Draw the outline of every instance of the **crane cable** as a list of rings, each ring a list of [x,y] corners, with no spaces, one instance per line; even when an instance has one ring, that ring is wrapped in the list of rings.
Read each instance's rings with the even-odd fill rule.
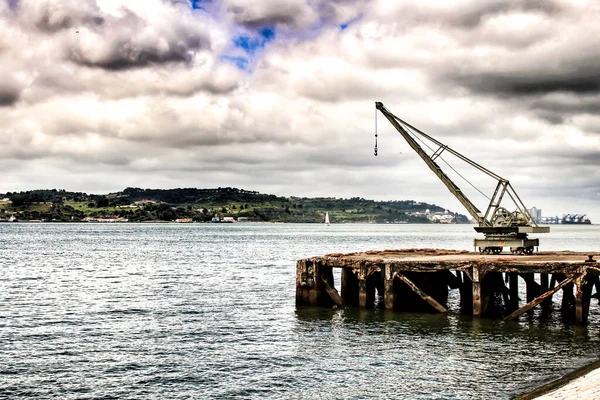
[[[482,195],[489,200],[491,200],[489,196],[488,196],[462,175],[453,167],[441,156],[439,156],[440,159],[461,178]],[[412,134],[413,138],[420,142],[431,151],[434,152],[434,150],[425,142],[409,127],[403,124],[403,126],[406,130]]]
[[[461,178],[483,196],[489,200],[491,200],[489,196],[484,193],[472,183],[461,174],[445,160],[442,156],[438,156],[441,160]],[[406,126],[402,124],[406,131],[410,133],[412,137],[420,142],[431,151],[435,153],[435,151],[412,130],[410,126]],[[375,140],[374,155],[377,156],[378,154],[378,144],[377,140],[378,136],[377,125],[377,109],[375,109]]]
[[[378,145],[377,140],[378,136],[377,125],[377,107],[375,110],[375,143],[374,152],[374,156],[377,156],[378,154]]]

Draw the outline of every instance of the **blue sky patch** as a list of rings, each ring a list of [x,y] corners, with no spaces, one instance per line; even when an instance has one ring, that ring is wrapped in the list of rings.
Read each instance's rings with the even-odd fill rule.
[[[265,44],[273,40],[276,35],[274,26],[261,28],[257,31],[258,35],[256,36],[252,36],[248,34],[241,34],[233,38],[233,44],[237,47],[243,49],[246,53],[250,55],[254,55],[256,51],[264,48]]]
[[[362,19],[362,15],[359,15],[354,18],[346,22],[339,25],[341,31],[343,31],[349,26],[358,21]]]
[[[192,5],[193,9],[204,9],[204,7],[203,5],[211,2],[213,0],[192,0]]]
[[[249,61],[246,57],[234,56],[228,56],[224,55],[219,58],[223,61],[228,62],[235,65],[238,69],[246,71],[247,70],[248,70]]]
[[[275,29],[274,25],[269,27],[265,27],[259,30],[258,33],[264,38],[266,42],[273,40],[275,37]]]
[[[256,53],[263,49],[267,43],[273,41],[276,36],[276,31],[275,26],[265,26],[254,31],[246,30],[231,38],[231,42],[235,48],[243,50],[245,54],[240,55],[237,51],[234,56],[225,54],[220,57],[221,60],[235,65],[241,70],[250,72],[252,63]],[[206,3],[212,0],[205,0]]]
[[[256,38],[252,38],[246,35],[240,35],[233,38],[233,44],[237,47],[245,50],[247,54],[253,55],[257,48],[263,48],[264,44],[260,40]]]

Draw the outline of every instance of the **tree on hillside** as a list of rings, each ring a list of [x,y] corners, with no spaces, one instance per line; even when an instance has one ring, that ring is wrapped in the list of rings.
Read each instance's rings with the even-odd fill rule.
[[[97,198],[96,203],[96,207],[100,208],[109,206],[109,200],[105,196],[101,196]]]
[[[13,207],[19,207],[24,205],[25,204],[26,204],[28,198],[26,195],[22,194],[15,194],[10,197],[12,204]]]

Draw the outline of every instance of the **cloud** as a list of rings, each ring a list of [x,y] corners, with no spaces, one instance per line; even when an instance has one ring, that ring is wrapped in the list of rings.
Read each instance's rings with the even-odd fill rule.
[[[374,41],[374,45],[365,55],[379,68],[403,65],[424,67],[438,85],[447,86],[450,91],[457,85],[474,93],[525,96],[556,92],[596,93],[599,89],[598,70],[600,60],[596,55],[600,49],[595,37],[600,33],[600,29],[590,14],[597,13],[598,6],[590,4],[567,5],[556,2],[488,2],[428,3],[405,2],[389,11],[385,5],[375,9],[378,17],[391,23],[367,24],[356,34]],[[587,35],[580,35],[583,29]]]
[[[311,18],[303,8],[291,2],[280,6],[272,3],[269,9],[260,9],[256,6],[252,7],[248,6],[231,5],[228,10],[234,17],[236,23],[250,28],[254,28],[272,25],[280,25],[292,27],[296,27],[308,22]]]
[[[162,10],[163,14],[158,18],[147,19],[128,9],[123,9],[118,16],[107,15],[99,18],[104,22],[99,25],[86,25],[79,28],[77,39],[73,41],[69,56],[72,60],[83,65],[92,66],[114,70],[141,67],[153,64],[174,63],[190,63],[198,51],[210,49],[211,44],[209,35],[197,21],[192,21],[191,13],[181,15],[177,7],[164,5]]]
[[[91,93],[106,99],[119,99],[153,94],[158,95],[190,96],[200,92],[222,95],[236,90],[242,81],[242,75],[229,65],[219,62],[220,53],[227,42],[226,32],[209,15],[193,11],[187,2],[149,0],[143,4],[131,3],[84,1],[43,1],[20,0],[12,10],[6,6],[0,13],[0,60],[5,70],[12,73],[0,75],[0,88],[3,105],[12,105],[19,99],[30,105],[55,97]]]
[[[473,71],[460,73],[455,75],[449,73],[446,78],[459,85],[466,87],[475,92],[494,93],[509,95],[523,96],[559,92],[571,92],[583,94],[594,93],[600,93],[600,72],[596,69],[600,67],[600,58],[596,60],[582,60],[575,65],[559,66],[556,70],[530,71],[523,69],[508,71],[504,70],[492,71]]]
[[[75,29],[81,25],[102,25],[104,21],[99,9],[94,1],[86,0],[78,1],[68,0],[60,2],[46,1],[19,0],[16,4],[17,19],[18,17],[21,23],[28,25],[32,25],[39,30],[45,33],[54,33],[71,28]]]
[[[0,107],[7,106],[11,106],[15,104],[19,99],[22,88],[14,78],[8,75],[0,76]]]
[[[572,206],[599,202],[600,118],[598,20],[600,9],[596,2],[538,1],[427,2],[410,0],[398,3],[381,0],[366,2],[352,0],[260,2],[237,0],[190,2],[179,0],[120,1],[22,0],[16,3],[0,2],[0,121],[0,166],[5,174],[0,191],[28,189],[30,182],[93,192],[120,190],[124,187],[235,186],[287,195],[339,196],[430,201],[461,212],[461,207],[385,119],[378,115],[379,157],[373,157],[375,101],[381,101],[395,114],[514,183],[525,202],[558,214]],[[461,167],[460,172],[485,189],[489,183]]]
[[[569,117],[575,114],[594,114],[596,115],[600,113],[600,96],[592,94],[560,93],[552,93],[538,98],[533,102],[531,106],[533,110],[542,110],[555,115],[560,116]]]
[[[514,13],[537,13],[546,15],[550,17],[557,15],[566,8],[564,2],[548,0],[516,0],[508,2],[500,0],[486,0],[475,2],[467,0],[460,0],[452,2],[421,2],[417,0],[408,0],[399,5],[379,0],[373,8],[379,20],[386,21],[412,22],[412,26],[435,26],[450,29],[457,28],[463,30],[471,30],[476,29],[487,21],[503,15]]]
[[[226,11],[233,19],[235,23],[246,28],[255,29],[270,26],[275,26],[288,32],[301,32],[309,30],[319,29],[325,25],[339,25],[356,19],[362,12],[363,2],[356,0],[325,0],[309,1],[287,0],[276,2],[259,2],[248,0],[227,0],[222,4]]]

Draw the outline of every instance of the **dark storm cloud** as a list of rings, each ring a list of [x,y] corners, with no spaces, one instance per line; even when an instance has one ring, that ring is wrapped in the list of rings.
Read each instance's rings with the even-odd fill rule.
[[[587,66],[580,71],[566,71],[562,74],[549,74],[543,71],[532,73],[525,71],[521,74],[513,73],[505,74],[498,72],[486,72],[478,74],[456,77],[456,82],[463,86],[468,88],[475,92],[484,93],[493,93],[522,96],[543,94],[557,92],[566,92],[582,94],[596,93],[600,92],[600,70],[593,71],[589,71]]]
[[[149,12],[131,11],[125,4],[112,13],[100,8],[96,0],[68,0],[39,2],[31,0],[19,2],[9,20],[24,31],[52,34],[56,38],[53,43],[63,43],[65,48],[58,56],[65,54],[72,61],[81,65],[112,70],[121,70],[159,64],[181,63],[186,64],[192,61],[195,54],[202,50],[210,51],[211,44],[209,30],[193,16],[190,3],[186,1],[171,1],[167,0],[155,1],[148,5],[149,10],[155,7],[155,14]]]
[[[450,47],[454,52],[441,52],[442,63],[432,63],[426,66],[433,77],[438,76],[437,83],[448,83],[466,88],[472,93],[502,97],[537,97],[552,93],[566,93],[585,95],[600,93],[600,60],[596,29],[587,17],[581,15],[582,10],[553,2],[537,1],[486,1],[466,4],[452,11],[447,8],[435,9],[427,15],[428,8],[418,8],[406,16],[406,20],[410,20],[411,16],[424,16],[423,26],[433,23],[449,24],[457,28],[447,31]],[[589,35],[580,35],[585,30],[589,30]]]
[[[111,49],[108,55],[99,60],[91,60],[82,55],[80,52],[74,51],[71,56],[73,60],[82,65],[102,68],[110,70],[121,70],[130,68],[143,67],[154,64],[173,63],[189,63],[193,58],[193,53],[200,48],[200,37],[190,37],[188,42],[181,42],[171,43],[168,51],[163,51],[155,47],[139,45],[126,38],[115,41],[110,45]]]
[[[17,83],[12,79],[8,77],[0,77],[0,107],[12,106],[17,103],[20,97],[21,89]]]
[[[504,55],[504,61],[491,62],[487,59],[474,57],[453,59],[441,72],[431,71],[438,75],[439,81],[461,86],[473,93],[496,96],[538,97],[548,94],[561,93],[584,96],[600,94],[600,59],[595,51],[600,49],[596,40],[583,38],[574,42],[564,42],[553,34],[535,43],[536,49],[531,51],[528,47],[514,48],[508,51],[499,46],[496,50],[496,60],[500,54]]]
[[[273,25],[277,25],[294,26],[298,24],[298,18],[301,14],[301,10],[295,6],[287,7],[279,7],[274,10],[269,10],[264,13],[256,14],[249,13],[244,7],[237,6],[233,6],[228,9],[234,16],[236,23],[249,28],[258,28]]]
[[[557,115],[570,116],[574,114],[581,114],[600,115],[600,95],[579,95],[577,96],[570,96],[566,98],[542,98],[532,103],[531,108],[535,111],[541,113],[545,112]]]
[[[150,34],[148,33],[149,23],[132,12],[128,11],[124,16],[118,18],[112,17],[102,28],[102,35],[104,51],[100,56],[80,45],[72,49],[70,56],[73,61],[82,65],[102,68],[110,70],[120,70],[157,64],[172,63],[188,63],[192,61],[195,53],[201,50],[210,48],[210,38],[198,25],[182,24],[178,26],[153,26]]]
[[[18,101],[19,97],[19,93],[18,90],[15,90],[11,88],[4,88],[0,83],[0,107],[5,106],[10,106],[14,104]]]
[[[549,167],[557,164],[561,164],[567,166],[570,168],[575,168],[578,166],[600,167],[600,149],[583,149],[575,152],[570,149],[557,149],[555,150],[546,152],[544,155],[546,158],[543,163]]]
[[[301,29],[318,29],[324,25],[345,23],[354,19],[361,14],[361,10],[364,6],[364,2],[356,0],[335,0],[299,1],[267,2],[261,3],[243,0],[229,0],[226,5],[227,11],[232,14],[235,22],[243,27],[253,29],[269,26],[282,26],[290,30]]]

